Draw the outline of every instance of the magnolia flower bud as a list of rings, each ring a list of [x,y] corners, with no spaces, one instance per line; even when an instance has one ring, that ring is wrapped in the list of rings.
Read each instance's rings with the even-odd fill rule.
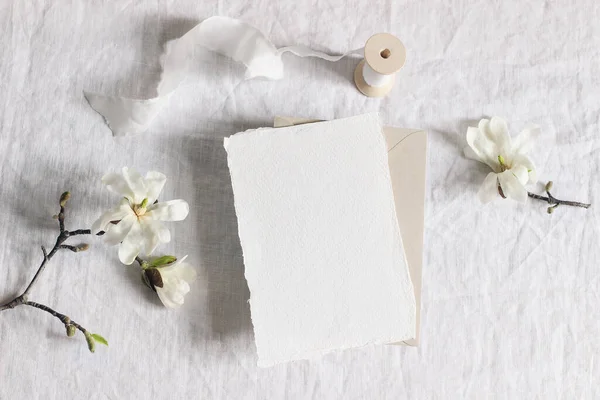
[[[553,182],[551,181],[550,181],[546,184],[545,189],[547,192],[551,190],[553,186]]]
[[[554,211],[555,207],[548,207],[547,212],[548,214],[552,214]]]
[[[71,324],[67,325],[66,326],[66,333],[68,337],[73,337],[76,333],[76,327],[73,325],[69,325]]]
[[[68,192],[64,192],[60,197],[60,198],[59,202],[61,207],[63,207],[65,206],[67,201],[69,200],[71,196],[70,192],[66,191]]]
[[[184,262],[188,256],[184,256],[170,264],[159,267],[146,270],[146,272],[153,270],[157,272],[160,277],[160,286],[155,284],[154,289],[161,301],[166,307],[173,308],[180,307],[184,302],[184,298],[191,288],[191,283],[196,279],[196,273],[193,267]]]
[[[83,243],[76,246],[77,251],[85,251],[89,249],[89,244],[85,243]]]
[[[88,332],[86,332],[85,335],[89,351],[93,353],[95,352],[95,341],[91,334]]]

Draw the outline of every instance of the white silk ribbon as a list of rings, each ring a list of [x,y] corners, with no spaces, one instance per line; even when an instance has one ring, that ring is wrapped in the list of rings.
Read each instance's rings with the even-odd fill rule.
[[[196,46],[224,55],[247,66],[246,79],[261,77],[275,80],[283,78],[284,68],[281,55],[287,51],[300,57],[315,57],[334,62],[348,55],[362,53],[362,48],[337,56],[319,52],[303,46],[293,46],[277,49],[258,29],[238,20],[225,17],[210,17],[197,25],[180,38],[169,43],[162,58],[162,74],[158,84],[156,97],[147,99],[134,99],[115,96],[106,96],[85,92],[84,94],[91,107],[103,117],[115,136],[140,133],[146,131],[167,101],[188,74],[189,61]]]

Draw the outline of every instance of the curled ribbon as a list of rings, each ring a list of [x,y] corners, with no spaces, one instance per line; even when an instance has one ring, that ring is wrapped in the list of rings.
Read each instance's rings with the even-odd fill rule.
[[[91,107],[103,117],[115,136],[140,133],[146,131],[155,117],[188,74],[189,60],[196,46],[224,55],[246,66],[246,79],[261,77],[275,80],[283,78],[284,68],[281,57],[283,53],[289,52],[300,57],[317,57],[331,62],[335,62],[348,55],[361,53],[362,48],[337,56],[331,55],[302,46],[293,46],[277,49],[258,29],[238,20],[225,17],[210,17],[197,25],[180,38],[168,44],[162,62],[162,73],[157,89],[157,96],[149,99],[134,99],[115,96],[106,96],[85,92],[84,94]]]

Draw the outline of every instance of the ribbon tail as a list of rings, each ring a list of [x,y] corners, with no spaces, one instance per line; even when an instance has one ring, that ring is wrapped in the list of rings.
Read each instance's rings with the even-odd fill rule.
[[[92,108],[102,115],[115,136],[141,133],[147,130],[151,123],[171,96],[188,75],[190,60],[197,49],[216,52],[243,64],[247,67],[246,78],[263,77],[270,79],[283,79],[284,71],[281,55],[287,51],[302,57],[316,57],[331,61],[337,61],[347,55],[363,51],[361,49],[339,56],[333,56],[301,46],[284,47],[278,50],[259,30],[241,21],[225,17],[211,17],[198,24],[179,39],[167,43],[164,54],[161,58],[162,72],[157,88],[157,97],[146,99],[133,99],[114,96],[112,97],[84,92],[85,97]]]
[[[119,136],[142,133],[147,130],[153,120],[158,114],[168,99],[169,96],[158,97],[145,100],[132,99],[120,97],[112,97],[84,92],[84,96],[92,108],[103,117],[106,123],[113,133],[114,136]]]
[[[345,57],[352,55],[360,55],[364,53],[364,47],[356,49],[340,55],[332,55],[318,51],[312,49],[304,46],[289,46],[278,49],[278,53],[281,54],[289,52],[299,57],[314,57],[326,60],[332,62],[336,62],[340,60]]]

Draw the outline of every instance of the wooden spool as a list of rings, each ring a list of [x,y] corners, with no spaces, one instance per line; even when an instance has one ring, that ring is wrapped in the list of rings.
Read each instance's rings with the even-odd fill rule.
[[[392,88],[395,81],[395,73],[400,70],[404,64],[406,59],[406,48],[400,40],[391,34],[385,33],[380,33],[374,35],[367,40],[364,50],[364,58],[357,66],[354,73],[354,79],[356,86],[360,92],[369,97],[384,97]],[[365,63],[376,73],[380,75],[380,80],[386,82],[380,86],[371,86],[365,79]]]

